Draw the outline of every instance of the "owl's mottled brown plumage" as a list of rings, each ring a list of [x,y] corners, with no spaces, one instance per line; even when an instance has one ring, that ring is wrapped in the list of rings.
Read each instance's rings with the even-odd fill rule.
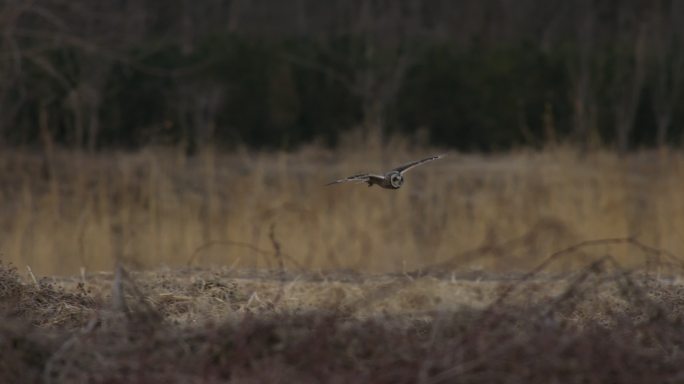
[[[367,183],[369,187],[375,185],[388,189],[399,189],[403,184],[403,174],[412,168],[422,164],[442,158],[445,155],[436,155],[402,165],[382,175],[372,174],[368,173],[355,175],[333,181],[325,185],[331,185],[348,182],[356,182]]]

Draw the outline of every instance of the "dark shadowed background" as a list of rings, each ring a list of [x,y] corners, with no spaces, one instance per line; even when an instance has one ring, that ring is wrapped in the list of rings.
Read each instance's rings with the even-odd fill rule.
[[[207,0],[99,0],[3,0],[0,5],[0,146],[39,146],[49,141],[77,149],[134,148],[149,145],[180,145],[191,152],[209,142],[227,147],[292,148],[314,141],[335,146],[344,131],[356,129],[400,133],[461,150],[495,150],[568,141],[586,147],[609,145],[623,150],[660,145],[681,145],[684,119],[684,96],[681,92],[684,68],[684,3],[667,0],[495,0],[411,0],[389,1],[367,0]]]

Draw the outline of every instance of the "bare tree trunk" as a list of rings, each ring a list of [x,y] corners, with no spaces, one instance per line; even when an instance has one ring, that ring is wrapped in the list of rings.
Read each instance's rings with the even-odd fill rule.
[[[181,18],[180,35],[180,42],[181,50],[184,55],[190,55],[194,50],[194,31],[193,8],[197,6],[194,1],[183,0],[182,4],[183,10]]]
[[[81,99],[81,93],[78,88],[73,88],[68,94],[66,100],[66,104],[71,111],[73,118],[73,124],[69,127],[72,132],[70,139],[71,145],[77,148],[81,147],[83,143],[84,131],[83,114],[84,108]]]
[[[595,44],[597,30],[596,25],[596,12],[592,1],[583,1],[578,8],[580,13],[578,16],[579,22],[577,23],[576,38],[578,49],[576,62],[571,62],[570,73],[574,81],[572,87],[571,96],[573,111],[573,137],[585,150],[590,141],[592,125],[594,118],[592,114],[594,111],[593,106],[595,102],[592,77],[593,73],[592,62],[595,52]]]
[[[245,9],[249,6],[250,0],[231,0],[228,13],[228,30],[232,32],[236,32],[240,29],[241,25],[242,15],[245,11]]]
[[[671,2],[669,8],[663,9],[663,0],[657,0],[656,9],[651,21],[653,32],[650,36],[649,49],[653,58],[653,64],[651,68],[652,100],[654,108],[657,128],[656,135],[656,144],[661,148],[666,147],[668,134],[671,124],[675,103],[679,96],[684,66],[684,54],[682,54],[682,39],[680,31],[676,27],[677,22],[684,14],[684,8],[680,2]]]
[[[287,59],[294,64],[321,72],[340,83],[359,98],[362,105],[362,113],[360,126],[366,139],[381,140],[385,129],[385,116],[388,108],[395,99],[406,76],[407,71],[420,53],[416,47],[411,43],[411,39],[418,36],[425,37],[426,31],[422,24],[421,15],[423,0],[412,0],[404,5],[394,2],[383,3],[384,7],[380,9],[374,0],[361,0],[356,4],[341,2],[339,13],[350,13],[349,23],[339,32],[350,37],[349,42],[354,45],[361,44],[361,49],[357,46],[350,47],[348,55],[340,55],[336,48],[322,46],[329,58],[340,63],[342,68],[351,68],[351,73],[347,74],[336,70],[334,66],[319,63],[316,59],[299,57],[293,53],[287,55]],[[439,30],[439,26],[432,26],[433,30]]]
[[[625,63],[621,68],[621,73],[614,78],[613,93],[615,108],[615,122],[617,141],[617,147],[620,152],[626,152],[629,147],[629,142],[634,126],[637,108],[639,103],[645,77],[645,26],[642,24],[637,27],[633,50],[633,63],[630,67]]]
[[[355,28],[363,34],[365,49],[364,58],[357,76],[358,87],[361,91],[361,95],[364,108],[364,115],[362,124],[371,137],[382,137],[385,126],[384,118],[388,107],[396,97],[405,78],[406,74],[412,63],[416,60],[419,53],[410,43],[410,37],[420,35],[423,31],[420,16],[422,0],[413,0],[408,4],[409,10],[403,10],[399,5],[392,3],[380,13],[374,13],[371,0],[365,0],[363,4],[359,16],[360,24]],[[389,62],[382,62],[384,57],[390,57]],[[381,25],[385,29],[378,29]]]
[[[304,36],[306,34],[308,21],[307,18],[306,6],[305,5],[306,0],[296,0],[295,4],[296,4],[297,31],[300,36]]]
[[[92,101],[88,112],[89,116],[89,120],[88,124],[89,128],[88,135],[87,148],[90,153],[95,152],[98,140],[99,133],[100,129],[100,119],[99,115],[100,109],[100,97],[98,91],[97,94]]]

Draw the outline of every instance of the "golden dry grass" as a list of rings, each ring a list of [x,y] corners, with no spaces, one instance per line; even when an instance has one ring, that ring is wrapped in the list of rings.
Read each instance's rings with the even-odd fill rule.
[[[294,153],[239,151],[225,154],[208,147],[192,158],[178,151],[149,148],[135,153],[103,153],[94,155],[56,151],[41,153],[5,149],[0,155],[0,258],[22,267],[29,264],[36,274],[76,274],[82,266],[88,271],[110,270],[117,256],[139,267],[202,265],[218,265],[235,268],[278,268],[278,259],[273,257],[272,229],[287,269],[327,270],[346,269],[377,273],[410,271],[438,264],[447,269],[502,271],[527,270],[555,250],[586,239],[637,236],[642,242],[684,255],[684,155],[678,152],[641,152],[621,157],[607,150],[581,154],[569,148],[517,152],[490,156],[449,153],[447,158],[410,171],[404,188],[394,191],[355,185],[323,186],[327,181],[361,171],[380,171],[440,150],[413,148],[398,140],[385,147],[371,145],[328,151],[313,146]],[[625,246],[597,247],[564,259],[562,269],[585,264],[589,256],[611,253],[627,266],[645,261],[640,253]]]

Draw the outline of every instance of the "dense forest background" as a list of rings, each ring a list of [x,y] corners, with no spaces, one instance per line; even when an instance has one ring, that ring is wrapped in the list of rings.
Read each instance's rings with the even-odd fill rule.
[[[239,145],[262,148],[290,148],[315,141],[334,146],[346,131],[403,134],[462,150],[491,150],[569,142],[585,147],[610,146],[620,150],[656,146],[681,146],[684,134],[684,50],[684,2],[671,0],[458,0],[198,0],[1,0],[0,5],[0,146],[39,146],[48,142],[93,151],[104,148],[134,148],[145,145],[183,145],[190,150],[209,142],[228,147]]]

